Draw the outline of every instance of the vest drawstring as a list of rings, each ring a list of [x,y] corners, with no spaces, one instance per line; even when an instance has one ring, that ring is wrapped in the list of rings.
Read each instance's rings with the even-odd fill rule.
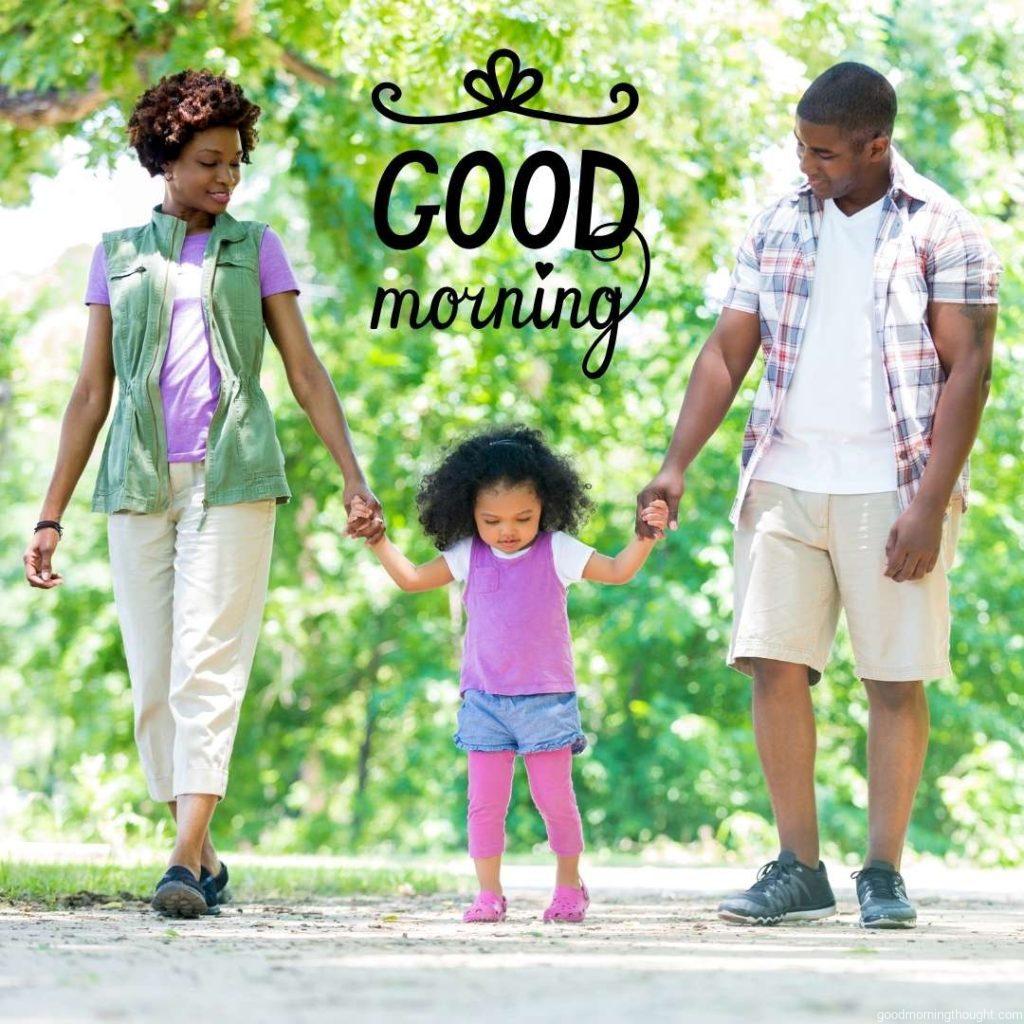
[[[208,503],[204,496],[203,503],[203,508],[197,529],[197,532],[202,531],[206,521],[208,509]]]

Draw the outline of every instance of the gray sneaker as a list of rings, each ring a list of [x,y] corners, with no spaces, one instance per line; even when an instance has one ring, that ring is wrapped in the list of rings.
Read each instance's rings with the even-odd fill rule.
[[[783,921],[817,920],[836,914],[835,897],[829,884],[824,864],[820,860],[816,870],[798,861],[791,851],[781,850],[778,859],[763,865],[752,888],[723,900],[718,909],[718,916],[729,923],[773,925]]]
[[[903,878],[891,863],[880,860],[872,860],[866,867],[850,874],[855,880],[860,909],[860,926],[866,928],[916,928],[916,910],[907,895]]]

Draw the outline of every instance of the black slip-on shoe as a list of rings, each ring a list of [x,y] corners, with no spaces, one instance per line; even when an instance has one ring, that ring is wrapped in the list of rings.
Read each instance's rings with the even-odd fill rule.
[[[232,898],[232,891],[228,888],[229,878],[228,870],[225,863],[221,860],[219,872],[213,879],[220,904],[230,902]]]
[[[205,867],[201,867],[200,877],[199,881],[207,904],[207,913],[212,914],[220,914],[219,897],[215,882],[215,877]]]
[[[208,914],[209,910],[206,896],[201,885],[189,869],[179,865],[171,866],[157,885],[152,902],[153,909],[165,916],[195,918]]]
[[[916,928],[916,911],[906,892],[904,880],[893,864],[880,860],[871,860],[866,867],[851,874],[856,881],[857,894],[860,905],[860,926],[866,928]]]
[[[783,921],[804,921],[821,919],[836,914],[835,898],[828,881],[825,866],[821,861],[816,870],[800,862],[791,851],[782,850],[777,859],[762,866],[752,887],[725,900],[718,907],[718,916],[727,922],[739,924],[773,925]]]

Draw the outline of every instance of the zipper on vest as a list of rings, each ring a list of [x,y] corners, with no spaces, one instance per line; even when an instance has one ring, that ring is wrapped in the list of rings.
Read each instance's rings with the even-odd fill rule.
[[[217,264],[217,253],[220,248],[220,239],[214,240],[213,231],[216,227],[216,220],[211,230],[207,250],[213,242],[213,253],[204,252],[203,256],[204,270],[210,266],[209,282],[201,279],[199,300],[203,315],[203,325],[206,329],[206,342],[210,347],[210,355],[220,375],[220,387],[217,397],[217,407],[210,418],[210,425],[206,433],[206,457],[203,461],[203,513],[199,518],[198,531],[206,525],[206,516],[210,509],[210,504],[208,500],[210,484],[210,453],[214,450],[210,440],[213,435],[213,423],[224,402],[224,370],[217,356],[217,348],[213,340],[213,318],[210,314],[210,306],[207,300],[207,293],[213,294],[213,274]],[[202,278],[207,278],[205,271]]]
[[[168,316],[167,330],[161,341],[157,346],[151,367],[146,379],[146,391],[150,404],[153,422],[160,449],[156,460],[157,472],[157,484],[156,507],[161,508],[161,500],[166,492],[167,506],[171,506],[170,481],[167,456],[166,426],[163,415],[162,404],[159,413],[152,397],[151,386],[153,374],[162,370],[162,365],[169,343],[171,322],[171,316]],[[172,268],[177,272],[174,256],[177,245],[177,237],[180,225],[183,242],[185,222],[176,218],[176,222],[172,228],[171,241],[171,258],[166,261],[167,267],[164,280],[160,307],[157,322],[161,323],[166,305]]]
[[[211,356],[220,374],[220,392],[218,396],[218,404],[211,418],[207,436],[206,455],[204,459],[204,486],[203,509],[197,529],[201,531],[205,525],[209,507],[208,492],[209,467],[212,448],[210,440],[213,434],[214,421],[225,406],[224,391],[226,378],[225,362],[219,358],[218,347],[214,334],[208,296],[212,296],[213,277],[216,271],[216,263],[221,241],[219,237],[215,238],[216,220],[208,244],[213,243],[212,253],[204,253],[204,272],[208,255],[210,259],[208,280],[201,281],[201,309]]]

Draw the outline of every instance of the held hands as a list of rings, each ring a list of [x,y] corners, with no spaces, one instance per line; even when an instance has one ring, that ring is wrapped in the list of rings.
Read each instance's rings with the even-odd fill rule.
[[[354,493],[351,500],[346,499],[345,504],[348,513],[346,535],[357,538],[364,538],[369,545],[374,545],[384,538],[386,528],[380,503],[366,488]]]
[[[669,521],[669,505],[664,499],[656,498],[648,505],[639,511],[638,518],[646,527],[654,532],[652,537],[639,539],[650,539],[655,543],[665,536],[665,530]]]
[[[41,589],[52,589],[64,583],[63,577],[52,569],[52,557],[60,538],[56,530],[48,527],[34,533],[23,556],[26,578],[30,586]]]
[[[643,516],[657,500],[667,506],[667,525],[673,530],[678,529],[678,506],[685,489],[683,475],[662,470],[637,496],[637,510],[635,524],[635,532],[639,539],[662,539],[665,535],[665,524],[657,525]]]
[[[933,569],[937,561],[941,543],[944,508],[934,511],[912,505],[896,519],[890,531],[885,548],[886,560],[885,575],[897,583],[922,579]]]

